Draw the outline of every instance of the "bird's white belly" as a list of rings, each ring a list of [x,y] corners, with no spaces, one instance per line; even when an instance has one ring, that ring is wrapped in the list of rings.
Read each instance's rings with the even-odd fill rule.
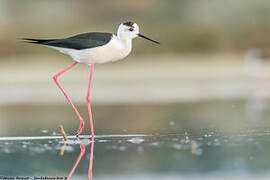
[[[103,63],[120,60],[126,57],[131,51],[131,42],[130,45],[120,43],[119,40],[113,38],[109,43],[103,46],[101,46],[93,48],[80,50],[69,49],[63,48],[55,48],[61,52],[70,56],[76,61],[81,63],[92,64],[99,63]]]

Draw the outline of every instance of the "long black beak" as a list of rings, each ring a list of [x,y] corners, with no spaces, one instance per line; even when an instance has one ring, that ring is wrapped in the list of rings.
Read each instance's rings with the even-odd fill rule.
[[[157,44],[161,44],[160,43],[145,36],[141,34],[138,34],[139,37],[146,39],[153,42]]]

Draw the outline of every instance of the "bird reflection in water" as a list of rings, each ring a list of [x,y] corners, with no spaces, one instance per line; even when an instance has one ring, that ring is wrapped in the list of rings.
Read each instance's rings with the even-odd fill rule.
[[[72,176],[78,165],[85,153],[85,145],[89,144],[83,140],[81,140],[78,136],[77,138],[78,142],[80,142],[80,153],[77,158],[77,159],[74,164],[71,170],[70,171],[67,179],[70,180]],[[91,138],[90,156],[89,164],[88,175],[88,179],[91,180],[92,180],[93,174],[92,172],[93,168],[93,159],[94,143],[94,137]]]

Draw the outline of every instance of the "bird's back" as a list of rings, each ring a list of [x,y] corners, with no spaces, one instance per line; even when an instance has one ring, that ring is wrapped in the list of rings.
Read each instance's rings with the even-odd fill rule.
[[[27,43],[32,43],[44,45],[53,47],[57,47],[64,48],[80,50],[85,49],[93,48],[105,45],[105,44],[109,43],[112,38],[112,34],[111,33],[91,32],[89,33],[85,33],[73,36],[68,38],[62,39],[25,39]]]
[[[88,64],[103,63],[115,61],[120,60],[124,58],[131,52],[132,44],[131,40],[129,41],[121,41],[120,39],[113,35],[113,38],[107,44],[93,48],[88,49],[76,50],[69,51],[69,49],[65,49],[64,52],[59,49],[62,52],[71,56],[74,60],[79,62]]]

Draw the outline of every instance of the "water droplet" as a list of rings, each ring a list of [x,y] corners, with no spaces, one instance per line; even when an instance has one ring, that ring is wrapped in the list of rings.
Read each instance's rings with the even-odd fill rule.
[[[173,144],[172,147],[178,150],[181,150],[182,149],[182,145],[180,144]]]
[[[136,149],[140,152],[141,152],[145,149],[141,146],[140,146]]]
[[[199,148],[196,150],[196,151],[195,155],[199,156],[203,154],[203,150]]]
[[[154,142],[150,144],[153,146],[159,146],[161,144],[158,142]]]
[[[132,138],[126,141],[136,144],[139,144],[145,141],[144,140],[144,139],[137,137],[133,138]]]
[[[68,152],[73,152],[74,150],[75,149],[71,146],[69,145],[65,147],[65,151]]]
[[[170,121],[169,124],[170,126],[174,126],[175,124],[175,122],[174,121]]]
[[[86,145],[91,143],[91,140],[89,139],[82,139],[81,142],[82,144]]]
[[[45,130],[40,131],[45,134],[48,133],[48,130],[44,129]]]
[[[107,140],[106,139],[102,140],[98,140],[98,142],[104,143],[107,142],[111,142],[111,140]]]
[[[124,151],[128,148],[125,146],[120,146],[119,149],[120,151]]]

